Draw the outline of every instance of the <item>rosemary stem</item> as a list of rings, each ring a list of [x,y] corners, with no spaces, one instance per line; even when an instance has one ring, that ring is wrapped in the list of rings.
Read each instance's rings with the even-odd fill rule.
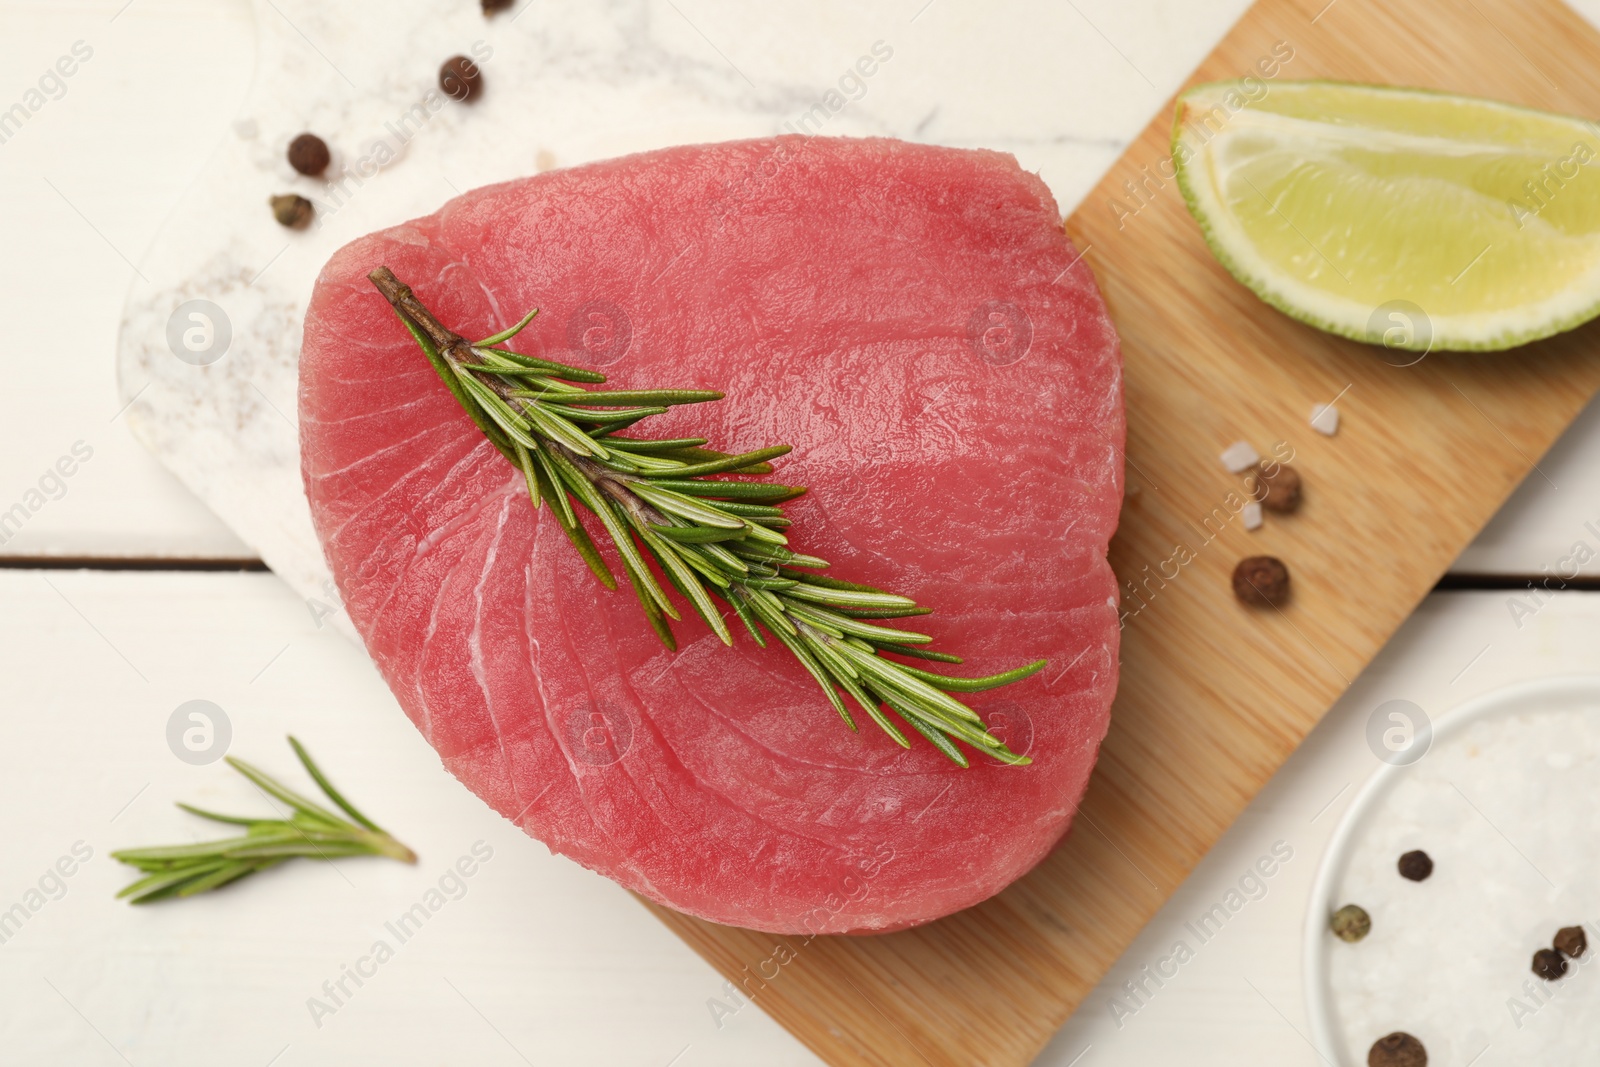
[[[373,854],[382,856],[413,865],[417,862],[418,858],[413,850],[384,831],[366,831],[359,834],[352,835]]]
[[[617,434],[675,404],[718,400],[719,391],[674,388],[588,389],[607,379],[598,371],[530,357],[501,346],[531,322],[536,312],[484,342],[470,342],[444,325],[388,267],[379,266],[368,277],[409,329],[457,402],[526,481],[535,508],[548,496],[563,531],[601,583],[614,590],[617,581],[573,507],[588,509],[603,527],[653,629],[669,649],[677,648],[669,622],[681,618],[662,581],[682,595],[723,643],[734,644],[725,613],[713,597],[731,606],[752,638],[764,648],[772,635],[808,670],[851,730],[856,726],[839,690],[856,702],[901,747],[910,743],[888,716],[897,715],[960,767],[970,763],[954,744],[957,740],[1010,764],[1028,764],[1026,755],[1011,752],[974,710],[948,693],[973,692],[1019,681],[1043,667],[1044,660],[984,678],[952,678],[908,667],[887,655],[960,663],[960,657],[923,648],[933,637],[869,621],[928,613],[904,595],[810,573],[829,567],[828,560],[787,548],[789,520],[778,505],[805,493],[804,487],[738,480],[732,476],[768,473],[787,445],[729,454],[704,447],[704,437],[654,440]],[[374,852],[405,859],[410,850],[384,835],[367,843]]]
[[[452,362],[458,364],[464,361],[459,350],[464,347],[471,349],[463,337],[445,327],[415,295],[411,288],[399,280],[388,266],[380,266],[369,274],[369,279],[395,309],[404,314],[429,337]]]
[[[143,872],[144,876],[125,888],[117,895],[139,905],[209,891],[296,857],[323,861],[350,856],[380,856],[415,865],[417,854],[356,809],[331,783],[298,740],[290,736],[289,743],[317,786],[353,822],[339,817],[246,762],[229,756],[227,762],[268,795],[290,805],[294,810],[288,818],[223,815],[181,803],[177,806],[201,817],[247,829],[239,836],[184,845],[116,850],[110,856]]]

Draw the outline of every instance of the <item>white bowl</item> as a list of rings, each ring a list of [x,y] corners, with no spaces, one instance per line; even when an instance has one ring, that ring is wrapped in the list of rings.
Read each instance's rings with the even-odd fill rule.
[[[1327,1062],[1354,1067],[1365,1063],[1365,1050],[1354,1051],[1344,1048],[1329,982],[1329,950],[1336,940],[1327,927],[1336,904],[1331,895],[1343,877],[1353,846],[1386,795],[1412,768],[1427,761],[1428,753],[1405,765],[1383,765],[1367,782],[1343,816],[1331,838],[1314,878],[1304,928],[1304,984],[1312,1042]],[[1510,685],[1461,704],[1434,723],[1429,753],[1447,743],[1469,724],[1493,716],[1534,711],[1571,710],[1576,705],[1591,709],[1600,706],[1600,675],[1571,675]]]

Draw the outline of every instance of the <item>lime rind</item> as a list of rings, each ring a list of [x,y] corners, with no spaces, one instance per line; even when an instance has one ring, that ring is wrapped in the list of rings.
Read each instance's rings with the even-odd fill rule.
[[[1269,305],[1310,326],[1363,343],[1413,351],[1500,351],[1565,332],[1600,316],[1600,229],[1584,238],[1581,249],[1593,252],[1591,265],[1540,302],[1486,313],[1426,315],[1422,330],[1397,331],[1382,310],[1397,304],[1421,311],[1402,291],[1392,294],[1391,300],[1352,301],[1321,292],[1280,270],[1254,247],[1244,227],[1228,210],[1207,168],[1198,166],[1227,134],[1227,123],[1199,144],[1186,139],[1188,111],[1198,99],[1214,106],[1230,90],[1244,92],[1241,82],[1211,82],[1193,87],[1179,98],[1170,142],[1177,182],[1187,207],[1198,223],[1208,248],[1229,273]],[[1546,133],[1559,129],[1600,142],[1600,129],[1584,120],[1503,103],[1428,90],[1379,87],[1329,81],[1275,83],[1268,93],[1280,95],[1310,89],[1336,94],[1382,94],[1396,102],[1427,102],[1453,107],[1489,109]],[[1377,130],[1379,139],[1414,140],[1426,133]],[[1336,128],[1336,138],[1347,141],[1363,128],[1349,124]],[[1528,151],[1529,143],[1511,146],[1507,151]],[[1235,118],[1253,105],[1246,104],[1228,115]],[[1398,321],[1405,323],[1411,316],[1401,307]]]

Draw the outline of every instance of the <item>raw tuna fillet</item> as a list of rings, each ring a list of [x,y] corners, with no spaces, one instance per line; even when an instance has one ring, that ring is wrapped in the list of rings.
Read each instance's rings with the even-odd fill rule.
[[[1118,591],[1105,554],[1120,509],[1124,428],[1118,342],[1090,272],[1068,240],[1048,188],[1007,155],[868,140],[795,137],[668,149],[479,189],[449,202],[435,215],[364,237],[338,251],[319,277],[306,319],[299,391],[303,473],[318,532],[351,618],[400,703],[457,778],[546,846],[661,904],[717,922],[791,933],[884,931],[927,922],[990,897],[1034,866],[1066,831],[1097,756],[1118,674]],[[387,263],[444,322],[469,337],[487,336],[540,308],[515,348],[605,370],[615,388],[677,386],[726,390],[725,401],[673,410],[638,427],[650,436],[705,436],[726,451],[792,443],[776,477],[812,490],[790,506],[792,547],[833,560],[831,574],[899,591],[936,610],[917,625],[967,662],[952,673],[990,673],[1048,656],[1044,672],[969,701],[1031,765],[1011,768],[974,752],[972,769],[957,768],[916,734],[905,751],[865,719],[852,734],[799,664],[776,643],[764,651],[738,630],[729,650],[685,606],[675,655],[656,639],[628,587],[605,593],[545,510],[532,509],[520,475],[485,441],[365,275]],[[623,573],[597,525],[590,523],[616,574]]]

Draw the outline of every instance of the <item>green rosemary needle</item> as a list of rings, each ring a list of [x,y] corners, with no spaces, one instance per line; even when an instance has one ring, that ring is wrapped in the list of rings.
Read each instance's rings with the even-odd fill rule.
[[[614,546],[626,576],[653,628],[669,648],[676,648],[669,621],[682,617],[650,567],[649,560],[726,645],[733,639],[717,601],[725,603],[760,647],[775,638],[808,670],[850,730],[857,729],[846,696],[902,748],[911,744],[894,719],[904,722],[960,767],[970,765],[957,741],[1009,764],[1030,763],[995,736],[975,711],[949,694],[988,690],[1026,678],[1044,666],[1044,659],[985,678],[955,678],[884,658],[886,654],[957,665],[960,657],[927,649],[931,636],[881,623],[931,613],[907,597],[811,573],[829,566],[826,560],[792,551],[783,532],[791,524],[779,505],[806,492],[802,487],[715,477],[771,473],[770,461],[791,451],[786,445],[733,454],[708,449],[705,438],[651,439],[620,435],[621,431],[672,406],[720,400],[721,392],[680,389],[594,390],[605,374],[518,353],[502,346],[532,322],[537,310],[503,332],[473,343],[444,326],[387,267],[378,267],[368,277],[393,307],[451,393],[494,446],[522,473],[535,508],[549,502],[557,521],[596,577],[610,590],[618,585],[571,501],[593,514]]]
[[[111,856],[146,873],[116,895],[138,905],[174,897],[187,897],[216,888],[296,857],[320,860],[366,855],[382,856],[413,864],[417,855],[362,814],[334,788],[303,747],[292,735],[288,742],[312,779],[329,799],[349,817],[348,821],[242,760],[227,756],[226,761],[265,793],[289,806],[294,813],[286,819],[222,815],[179,802],[178,807],[206,819],[247,828],[243,835],[187,845],[117,850]]]

